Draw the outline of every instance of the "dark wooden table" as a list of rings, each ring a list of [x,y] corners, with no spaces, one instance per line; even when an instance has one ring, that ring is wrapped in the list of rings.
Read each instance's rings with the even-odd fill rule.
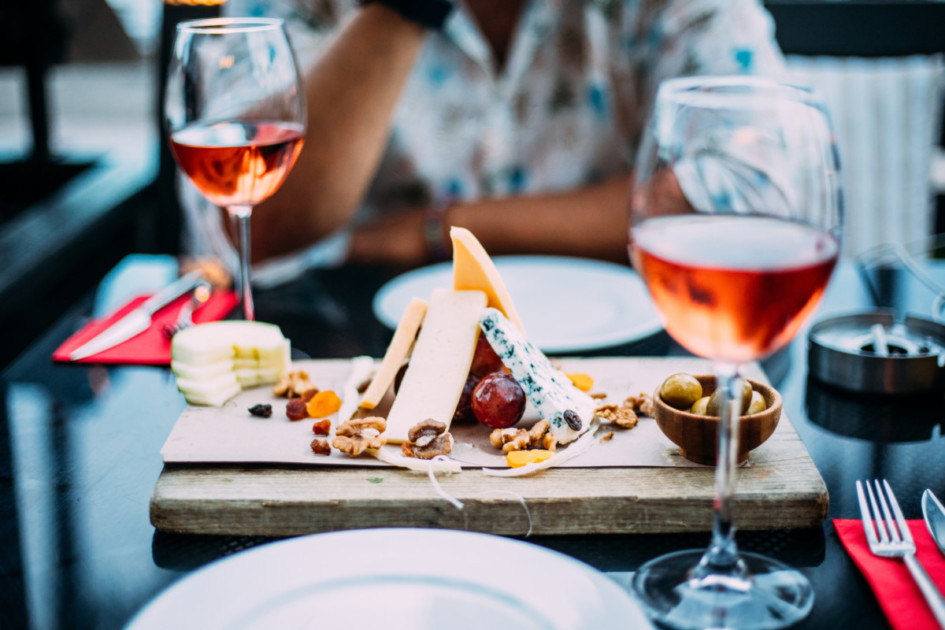
[[[54,365],[51,352],[95,312],[106,312],[133,294],[165,283],[172,260],[126,261],[104,281],[96,294],[85,297],[0,375],[0,544],[0,628],[119,628],[164,588],[210,561],[269,541],[258,537],[176,535],[155,531],[149,521],[149,497],[162,467],[160,448],[185,404],[167,368]],[[892,483],[909,518],[921,517],[918,498],[926,486],[945,497],[945,442],[942,438],[943,396],[880,398],[845,394],[823,386],[807,376],[806,330],[790,347],[764,362],[769,378],[783,393],[786,409],[827,484],[830,495],[829,519],[819,528],[738,533],[742,549],[767,554],[800,568],[813,583],[817,603],[802,628],[884,628],[888,626],[866,583],[841,546],[830,518],[858,518],[854,480],[884,476]],[[258,319],[278,323],[301,355],[319,358],[382,354],[391,334],[375,320],[370,304],[375,291],[394,272],[344,268],[314,273],[281,288],[257,292]],[[709,534],[546,537],[529,540],[587,562],[622,582],[643,562],[663,552],[706,545]],[[884,274],[880,291],[871,291],[854,265],[847,263],[840,268],[815,319],[873,306],[874,294],[890,296],[896,304],[926,317],[933,296],[900,273]],[[597,354],[662,355],[682,352],[664,334],[601,352]]]

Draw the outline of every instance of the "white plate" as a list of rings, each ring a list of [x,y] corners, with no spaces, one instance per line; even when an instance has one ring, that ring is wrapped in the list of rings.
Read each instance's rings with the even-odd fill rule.
[[[306,536],[269,544],[214,562],[168,588],[133,618],[127,630],[153,630],[171,628],[229,629],[318,628],[421,630],[438,628],[488,630],[605,630],[611,628],[652,628],[637,604],[611,580],[588,565],[536,545],[490,535],[435,529],[367,529]]]
[[[571,352],[604,348],[644,338],[661,330],[662,325],[645,285],[636,273],[628,267],[606,262],[577,258],[542,256],[507,256],[493,259],[515,303],[530,340],[546,353]],[[452,288],[452,264],[448,262],[424,267],[401,275],[384,285],[374,297],[373,309],[378,319],[391,329],[395,328],[409,301],[414,297],[428,298],[433,288]]]

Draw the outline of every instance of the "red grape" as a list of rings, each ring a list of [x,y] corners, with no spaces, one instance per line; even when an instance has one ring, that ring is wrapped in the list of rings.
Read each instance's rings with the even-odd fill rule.
[[[491,428],[505,428],[513,425],[520,420],[524,412],[526,404],[526,399],[523,389],[512,376],[502,371],[496,371],[483,377],[473,391],[471,405],[472,411],[479,422]]]
[[[453,422],[475,422],[475,417],[471,406],[472,394],[479,382],[480,378],[471,373],[467,377],[454,414]]]
[[[475,375],[481,377],[496,371],[502,370],[503,366],[501,360],[492,347],[485,335],[480,332],[470,370],[470,373]]]

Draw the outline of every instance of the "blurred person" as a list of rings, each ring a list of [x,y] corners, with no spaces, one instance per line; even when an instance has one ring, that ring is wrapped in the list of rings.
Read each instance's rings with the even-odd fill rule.
[[[252,214],[252,252],[262,284],[287,279],[308,266],[360,263],[413,267],[449,256],[449,225],[468,227],[491,254],[558,254],[627,261],[627,203],[637,145],[659,82],[669,77],[697,74],[783,74],[783,59],[773,37],[773,22],[758,0],[456,0],[268,0],[267,12],[286,19],[306,87],[308,124],[304,149],[283,187]],[[191,191],[186,202],[195,243],[220,255],[233,250],[223,233],[224,216]]]

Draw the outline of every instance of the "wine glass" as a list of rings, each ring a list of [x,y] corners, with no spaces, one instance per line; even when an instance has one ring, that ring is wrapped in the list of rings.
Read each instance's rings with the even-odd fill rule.
[[[842,202],[836,146],[824,105],[810,90],[758,77],[735,77],[693,77],[669,80],[661,84],[637,158],[636,180],[630,198],[630,257],[647,285],[669,334],[691,353],[712,360],[722,400],[719,428],[712,538],[708,549],[676,552],[649,561],[636,572],[632,587],[652,618],[674,628],[782,628],[807,616],[814,602],[811,586],[803,574],[769,558],[736,550],[734,521],[737,439],[740,412],[739,366],[762,358],[788,343],[819,303],[839,256]]]
[[[168,73],[164,110],[171,151],[179,167],[210,202],[225,209],[231,219],[237,223],[241,302],[244,319],[255,319],[250,279],[250,219],[254,206],[268,198],[282,185],[302,148],[305,132],[305,101],[296,61],[281,20],[258,18],[217,18],[181,22],[178,26]]]

